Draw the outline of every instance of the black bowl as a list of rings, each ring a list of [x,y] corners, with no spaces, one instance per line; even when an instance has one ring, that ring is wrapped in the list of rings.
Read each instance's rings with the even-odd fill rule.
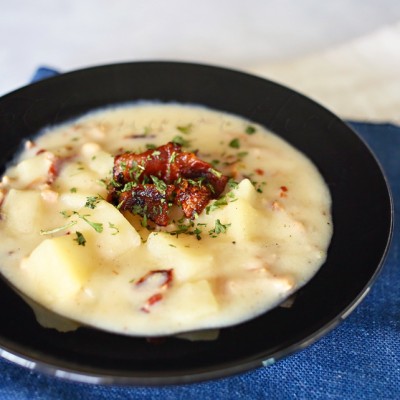
[[[195,103],[242,116],[270,129],[303,152],[316,164],[331,190],[334,233],[326,262],[314,278],[297,293],[296,300],[291,308],[279,307],[251,321],[222,330],[217,341],[195,343],[171,338],[162,343],[149,343],[144,339],[127,337],[84,328],[72,333],[61,333],[38,326],[30,309],[5,282],[0,281],[0,355],[19,364],[58,376],[85,382],[130,384],[161,384],[184,383],[225,376],[269,364],[312,343],[340,323],[359,303],[369,290],[381,267],[391,237],[393,209],[388,185],[377,161],[363,142],[344,122],[314,102],[291,90],[269,81],[235,71],[210,66],[163,62],[140,62],[97,67],[68,73],[33,84],[0,98],[0,163],[3,169],[23,140],[49,125],[54,125],[99,107],[138,100],[156,100],[167,102]]]

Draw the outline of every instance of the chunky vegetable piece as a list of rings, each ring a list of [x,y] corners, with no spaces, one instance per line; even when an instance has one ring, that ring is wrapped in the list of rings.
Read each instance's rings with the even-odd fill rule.
[[[172,204],[178,205],[182,210],[185,217],[193,219],[204,210],[210,200],[218,198],[224,190],[229,178],[214,169],[212,165],[200,159],[192,152],[183,152],[180,144],[170,142],[165,145],[138,154],[129,152],[116,156],[114,160],[113,177],[113,183],[110,188],[108,200],[116,205],[122,210],[128,210],[143,217],[147,218],[161,226],[165,226],[169,223],[168,211]]]

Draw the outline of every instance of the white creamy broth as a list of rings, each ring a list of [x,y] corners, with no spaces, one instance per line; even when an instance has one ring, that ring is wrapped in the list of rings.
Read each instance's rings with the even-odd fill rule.
[[[252,318],[274,307],[310,280],[325,261],[332,232],[329,191],[316,167],[302,154],[280,138],[258,125],[239,117],[201,107],[172,104],[141,103],[96,111],[67,124],[49,129],[27,144],[15,163],[7,169],[1,183],[0,266],[2,274],[23,294],[45,308],[80,324],[129,335],[155,336],[232,325]],[[147,223],[142,216],[124,211],[106,201],[115,156],[126,151],[142,152],[149,148],[163,145],[171,141],[180,142],[183,151],[195,151],[199,158],[211,164],[214,169],[231,178],[220,198],[211,200],[207,208],[192,220],[184,219],[172,206],[169,225],[163,227]]]

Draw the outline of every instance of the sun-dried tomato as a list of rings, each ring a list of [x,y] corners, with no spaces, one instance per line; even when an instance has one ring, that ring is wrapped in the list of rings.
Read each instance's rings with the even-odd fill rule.
[[[145,217],[161,226],[165,226],[169,223],[168,210],[172,204],[178,205],[182,210],[186,218],[194,218],[202,212],[211,199],[218,198],[224,190],[227,183],[228,177],[215,170],[212,165],[198,158],[194,152],[183,152],[179,144],[170,142],[155,149],[151,149],[139,154],[129,152],[115,156],[113,172],[114,185],[110,187],[108,200],[117,205],[122,210],[127,210]]]

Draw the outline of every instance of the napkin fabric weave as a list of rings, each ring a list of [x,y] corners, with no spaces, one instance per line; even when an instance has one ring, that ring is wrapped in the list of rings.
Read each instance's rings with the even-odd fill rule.
[[[399,225],[395,224],[393,240],[384,268],[367,297],[345,321],[315,344],[268,367],[264,367],[239,375],[218,380],[188,385],[160,387],[127,387],[92,385],[65,381],[38,373],[13,364],[5,360],[0,360],[0,399],[24,400],[47,399],[105,399],[109,400],[124,399],[186,399],[305,399],[363,399],[400,399],[400,294],[399,254],[400,232]],[[382,165],[391,187],[395,206],[395,220],[399,221],[400,205],[400,127],[388,124],[374,124],[358,122],[348,122],[352,127],[368,144]],[[56,75],[57,71],[47,68],[40,68],[32,80],[40,79]]]

